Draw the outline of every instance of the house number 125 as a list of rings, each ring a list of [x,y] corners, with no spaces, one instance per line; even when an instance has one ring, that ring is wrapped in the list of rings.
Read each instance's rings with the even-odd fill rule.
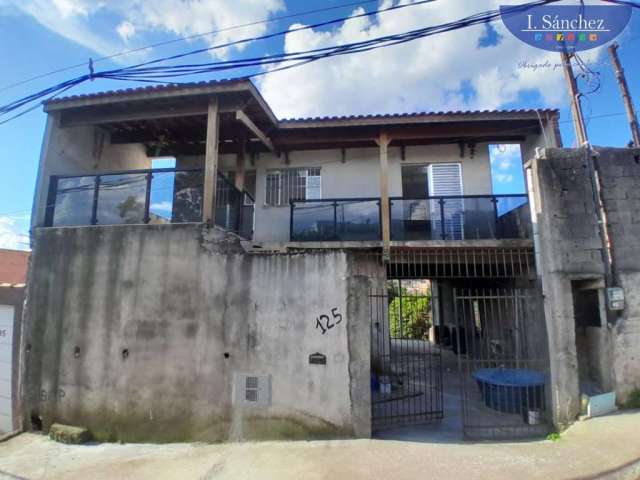
[[[323,335],[330,329],[341,323],[343,319],[342,314],[339,313],[339,307],[335,307],[331,309],[331,313],[332,319],[328,314],[323,314],[316,317],[316,321],[315,328],[320,329]]]

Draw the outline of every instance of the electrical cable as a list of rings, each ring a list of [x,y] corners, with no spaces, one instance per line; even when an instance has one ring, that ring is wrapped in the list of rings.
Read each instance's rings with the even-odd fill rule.
[[[96,63],[126,55],[184,41],[191,40],[242,28],[275,22],[288,19],[345,8],[359,6],[372,3],[376,3],[380,0],[360,0],[360,1],[290,14],[250,22],[192,35],[179,37],[177,38],[131,49],[124,50],[113,54],[93,59],[93,63]],[[85,61],[40,74],[2,87],[0,87],[0,92],[43,78],[59,73],[87,66],[87,62]]]
[[[64,88],[98,78],[109,78],[119,80],[149,81],[161,78],[198,74],[231,69],[244,68],[250,66],[262,66],[280,61],[291,60],[307,63],[332,56],[361,52],[398,44],[433,35],[493,21],[502,14],[499,10],[478,13],[456,21],[434,26],[349,44],[306,51],[280,54],[250,59],[243,59],[221,62],[210,62],[205,64],[149,67],[148,65],[177,58],[176,55],[129,67],[101,72],[93,72],[54,86],[0,107],[0,117],[37,100],[51,100],[50,94],[56,95]],[[533,2],[509,7],[507,14],[512,14],[538,6],[556,2],[560,0],[538,0]],[[181,58],[185,56],[249,41],[249,38],[237,41],[184,53],[179,56]],[[398,5],[372,12],[364,13],[358,16],[367,16],[394,9],[404,8],[429,2],[434,0],[425,0],[411,4]],[[336,19],[303,28],[315,28],[340,21]],[[285,35],[291,31],[287,30],[257,38],[269,38],[280,35]],[[274,70],[261,72],[264,74],[292,67],[292,65],[286,65]],[[240,76],[246,80],[259,74]]]

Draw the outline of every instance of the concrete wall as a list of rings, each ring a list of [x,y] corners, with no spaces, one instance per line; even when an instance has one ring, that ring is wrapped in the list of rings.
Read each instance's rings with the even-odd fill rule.
[[[604,387],[616,390],[619,402],[623,402],[630,391],[640,387],[640,248],[637,238],[640,233],[640,194],[639,150],[597,148],[594,153],[601,172],[603,198],[614,250],[615,282],[625,289],[626,307],[620,314],[613,314],[609,326],[603,317],[601,326],[595,333],[591,327],[587,338],[583,335],[576,339],[574,311],[572,299],[572,282],[602,288],[605,271],[592,188],[585,149],[546,149],[541,151],[531,164],[533,182],[532,199],[536,207],[533,213],[538,232],[536,246],[538,263],[537,267],[542,285],[549,342],[553,395],[554,421],[560,427],[574,420],[579,411],[579,376],[576,340],[583,351],[586,347],[597,354],[589,360]]]
[[[138,441],[164,441],[365,436],[370,435],[370,409],[368,280],[353,273],[351,256],[343,252],[310,253],[303,255],[244,255],[235,239],[191,225],[88,227],[37,230],[23,345],[25,353],[25,422],[34,414],[42,417],[45,429],[54,421],[88,426],[99,439]],[[267,375],[271,380],[271,401],[269,407],[244,407],[235,402],[245,392],[232,392],[238,374]],[[332,325],[323,335],[315,319],[328,314]],[[309,355],[318,352],[326,356],[326,365],[309,365]],[[343,321],[332,318],[332,309]]]

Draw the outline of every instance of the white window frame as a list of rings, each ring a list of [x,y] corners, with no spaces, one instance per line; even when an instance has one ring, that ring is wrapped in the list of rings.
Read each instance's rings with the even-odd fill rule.
[[[290,177],[289,182],[298,175],[305,178],[304,193],[304,197],[297,200],[322,200],[322,180],[321,167],[315,166],[309,167],[299,167],[267,170],[265,177],[265,205],[274,207],[283,206],[288,206],[291,200],[292,186],[288,185],[289,191],[286,195],[289,198],[285,204],[283,200],[284,192],[283,180],[285,171]],[[271,182],[276,184],[277,191],[277,196],[270,189],[270,178],[274,178]],[[317,185],[310,185],[310,179],[317,179]],[[317,195],[313,196],[309,193],[317,190]],[[318,174],[309,175],[310,171],[311,171]],[[274,196],[277,202],[272,202]]]

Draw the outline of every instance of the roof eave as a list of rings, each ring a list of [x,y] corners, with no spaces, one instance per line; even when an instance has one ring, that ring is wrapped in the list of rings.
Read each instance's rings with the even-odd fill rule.
[[[559,113],[556,109],[540,109],[538,110],[505,111],[467,112],[446,112],[431,114],[385,115],[371,117],[367,116],[359,116],[339,118],[286,119],[279,122],[279,127],[285,129],[327,128],[336,127],[371,126],[385,126],[453,122],[516,120],[533,120],[548,119],[547,115],[555,116]]]

